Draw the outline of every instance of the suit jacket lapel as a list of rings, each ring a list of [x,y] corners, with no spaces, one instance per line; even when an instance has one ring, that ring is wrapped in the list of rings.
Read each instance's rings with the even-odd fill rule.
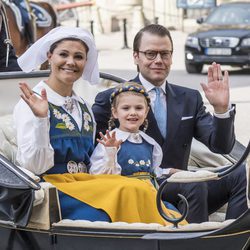
[[[139,77],[139,73],[134,79],[129,80],[129,82],[135,82],[141,84]]]
[[[168,145],[172,145],[173,142],[174,144],[174,139],[176,138],[178,130],[181,120],[184,106],[183,103],[184,96],[185,92],[182,92],[178,94],[173,89],[171,84],[167,83],[166,87],[167,103],[167,138],[165,142]]]

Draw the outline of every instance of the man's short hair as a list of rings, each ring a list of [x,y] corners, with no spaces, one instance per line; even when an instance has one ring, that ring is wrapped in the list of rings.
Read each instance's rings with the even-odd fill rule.
[[[150,24],[141,29],[136,35],[134,39],[133,46],[133,51],[139,51],[140,43],[141,45],[141,40],[143,33],[149,33],[155,35],[159,35],[157,36],[163,37],[167,36],[170,40],[172,48],[173,51],[173,43],[172,38],[168,29],[161,25],[157,24]]]

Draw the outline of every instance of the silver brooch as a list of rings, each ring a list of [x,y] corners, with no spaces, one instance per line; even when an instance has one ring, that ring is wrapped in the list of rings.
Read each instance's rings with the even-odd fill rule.
[[[132,133],[131,135],[135,142],[140,142],[141,141],[141,137],[139,133]]]
[[[71,97],[67,96],[65,99],[65,101],[64,106],[66,110],[70,113],[72,113],[73,109],[74,109],[74,105],[73,101]]]
[[[74,174],[72,173],[77,173],[78,172],[78,168],[77,163],[73,161],[69,161],[67,164],[67,169],[69,173]]]
[[[67,165],[67,171],[72,174],[77,173],[87,173],[87,168],[85,163],[84,162],[80,162],[77,164],[74,160],[73,162],[72,160],[68,162]]]
[[[78,165],[78,169],[79,173],[87,173],[87,167],[85,163],[83,162],[79,162]]]

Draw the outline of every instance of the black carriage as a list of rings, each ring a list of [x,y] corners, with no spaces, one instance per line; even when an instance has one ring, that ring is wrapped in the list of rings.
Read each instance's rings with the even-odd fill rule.
[[[12,154],[15,147],[15,141],[8,129],[8,122],[4,119],[10,119],[10,116],[4,116],[0,122],[0,130],[3,134],[3,137],[0,133],[0,145],[3,145],[5,139],[9,141],[4,150],[0,146],[0,235],[1,245],[0,249],[12,249],[16,250],[31,249],[61,250],[66,249],[106,250],[125,249],[137,250],[141,249],[145,250],[206,249],[230,249],[234,250],[239,249],[250,249],[250,208],[236,220],[230,220],[219,222],[207,222],[199,224],[192,224],[177,227],[171,226],[163,226],[156,224],[132,223],[117,222],[117,223],[83,221],[61,220],[60,209],[56,188],[47,183],[38,183],[35,176],[31,176],[21,170],[14,163],[14,158]],[[33,77],[43,77],[47,76],[48,72],[26,74],[19,72],[13,73],[4,73],[0,74],[0,85],[10,81],[15,82],[15,79],[22,77],[27,79]],[[236,159],[240,163],[245,160],[249,152],[249,145],[246,149],[241,145],[238,142],[231,155],[223,156],[233,163]],[[101,78],[106,81],[105,84],[111,86],[116,82],[116,84],[125,80],[105,73],[101,73]],[[222,178],[230,172],[233,168],[237,168],[237,163],[218,173],[215,171],[211,172],[206,178]],[[158,194],[158,204],[162,193],[161,192],[164,188],[165,183],[160,188]],[[246,165],[249,184],[249,170],[250,160]],[[180,181],[177,175],[176,179],[172,177],[167,181]],[[248,183],[248,201],[250,207],[249,185]],[[11,103],[6,109],[12,109]]]

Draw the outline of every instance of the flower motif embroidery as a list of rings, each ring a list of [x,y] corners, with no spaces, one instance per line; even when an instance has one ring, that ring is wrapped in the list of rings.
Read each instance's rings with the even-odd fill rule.
[[[75,125],[70,121],[70,116],[69,118],[68,114],[61,114],[57,109],[53,109],[53,113],[58,120],[62,120],[64,123],[65,124],[59,123],[57,124],[56,127],[62,129],[68,128],[71,131],[75,129]]]
[[[91,122],[92,120],[90,115],[88,114],[90,113],[84,112],[83,117],[84,117],[84,121],[88,121]]]
[[[146,166],[144,165],[149,166],[151,166],[151,162],[150,159],[145,162],[146,161],[142,160],[138,161],[139,162],[132,160],[134,159],[129,159],[128,162],[130,165],[133,165],[137,167],[142,166]]]
[[[133,159],[129,159],[128,162],[129,164],[133,164],[134,163]]]
[[[84,128],[87,132],[88,131],[90,130],[90,126],[89,126],[88,122],[85,121],[84,124]]]
[[[83,114],[84,123],[83,126],[84,124],[84,129],[87,131],[91,130],[90,129],[89,121],[90,123],[92,120],[92,119],[89,113],[85,112]]]
[[[73,123],[69,122],[67,123],[65,123],[67,128],[71,131],[75,129],[75,127]]]
[[[57,109],[53,109],[53,113],[57,119],[61,119],[61,114]]]
[[[62,113],[61,118],[65,123],[70,123],[70,119],[68,115],[67,114],[63,114]]]

